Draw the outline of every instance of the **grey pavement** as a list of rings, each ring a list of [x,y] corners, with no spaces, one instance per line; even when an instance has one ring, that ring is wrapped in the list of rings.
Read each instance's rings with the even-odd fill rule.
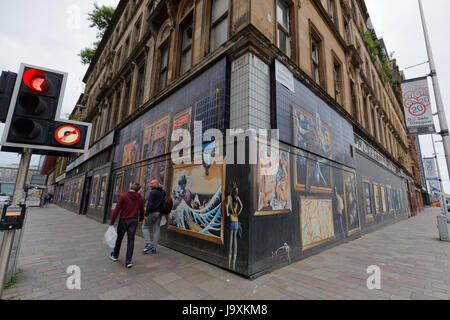
[[[271,300],[350,299],[363,300],[370,299],[395,300],[450,299],[450,243],[439,241],[436,220],[439,209],[428,208],[419,216],[384,228],[354,241],[347,243],[254,280],[249,280],[167,248],[161,247],[157,256],[144,256],[139,253],[141,239],[137,238],[133,269],[126,270],[122,263],[113,263],[108,258],[109,250],[102,242],[107,226],[55,206],[41,209],[31,209],[27,220],[19,264],[18,282],[3,292],[3,299],[109,300],[113,299],[178,300]],[[367,267],[375,264],[381,268],[381,290],[368,290],[366,283],[368,278]],[[66,283],[70,275],[65,271],[72,265],[79,266],[81,271],[81,290],[68,290]]]

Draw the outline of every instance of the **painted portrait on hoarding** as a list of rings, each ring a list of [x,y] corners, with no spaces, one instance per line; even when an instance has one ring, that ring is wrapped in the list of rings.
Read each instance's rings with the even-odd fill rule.
[[[294,136],[295,146],[302,149],[296,151],[294,170],[295,186],[296,190],[302,191],[322,193],[332,193],[332,173],[330,161],[332,154],[330,127],[320,119],[320,116],[317,112],[314,116],[300,107],[293,106]],[[307,150],[314,153],[322,156],[316,156],[303,150]]]
[[[302,197],[300,203],[300,219],[301,227],[300,225],[303,251],[335,239],[335,235],[332,204],[332,199],[307,198]]]
[[[139,161],[139,156],[140,154],[139,147],[136,140],[124,146],[122,162],[122,166],[125,166],[133,164]]]
[[[112,204],[111,209],[114,210],[117,204],[119,198],[121,194],[121,191],[123,179],[123,172],[117,172],[115,176],[114,183],[112,199]]]
[[[256,166],[256,188],[256,211],[255,215],[270,215],[288,213],[292,212],[291,192],[290,171],[290,154],[288,150],[280,148],[278,149],[265,144],[260,140],[258,154],[258,163]]]
[[[168,163],[167,157],[169,136],[169,117],[165,117],[157,122],[149,125],[144,129],[142,151],[142,160],[150,160],[142,167],[141,172],[140,183],[142,186],[142,190],[144,202],[147,202],[150,192],[150,182],[153,180],[158,180],[165,189]]]
[[[358,205],[358,197],[355,171],[353,170],[349,171],[345,170],[343,171],[344,187],[344,194],[346,213],[347,225],[348,235],[350,236],[360,231],[360,219]]]
[[[364,200],[366,219],[366,221],[373,221],[374,219],[374,215],[372,207],[371,188],[370,189],[371,183],[367,180],[363,179]]]
[[[90,205],[91,207],[95,207],[95,206],[97,202],[97,197],[99,181],[99,175],[97,175],[93,177],[91,191],[90,200],[91,198]]]
[[[380,197],[379,188],[377,184],[373,184],[374,192],[375,208],[377,217],[381,212],[380,205]]]
[[[225,165],[213,164],[207,174],[203,165],[186,165],[174,166],[171,184],[171,194],[173,201],[173,209],[169,216],[169,220],[168,229],[177,232],[219,244],[224,244],[224,226],[223,221],[224,217],[223,213],[225,200],[224,192],[225,178]]]
[[[381,191],[381,195],[382,205],[383,214],[386,214],[387,212],[386,194],[385,188],[386,187],[382,186],[380,187]]]
[[[101,176],[99,193],[98,200],[98,207],[103,207],[105,195],[106,187],[107,183],[107,179],[108,175],[106,174]]]

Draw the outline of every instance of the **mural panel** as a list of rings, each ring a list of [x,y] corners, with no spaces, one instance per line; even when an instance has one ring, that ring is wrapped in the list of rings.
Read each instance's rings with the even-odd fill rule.
[[[255,180],[256,200],[256,206],[257,210],[255,215],[269,215],[291,213],[292,211],[290,172],[290,154],[288,150],[280,148],[279,150],[271,146],[261,147],[261,142],[258,152],[258,161]],[[275,161],[271,164],[271,155],[273,155]]]
[[[98,195],[98,207],[103,207],[105,198],[105,192],[107,185],[107,180],[108,176],[109,175],[105,174],[101,176]]]
[[[93,177],[91,190],[90,201],[90,207],[95,207],[95,206],[97,202],[97,195],[98,191],[99,181],[100,176],[98,175],[97,175]]]
[[[122,162],[122,166],[125,166],[130,165],[136,163],[139,159],[140,150],[139,152],[139,146],[136,140],[129,143],[124,146]]]
[[[141,169],[140,185],[142,185],[142,191],[144,194],[143,198],[145,203],[147,202],[150,192],[150,182],[153,180],[158,180],[165,188],[166,184],[168,161],[166,155],[168,153],[169,133],[169,118],[168,116],[155,123],[149,125],[144,129],[142,151],[142,159],[153,159]]]
[[[372,208],[371,188],[371,183],[367,180],[363,179],[364,202],[364,205],[366,217],[366,221],[372,221],[374,220],[374,216]]]
[[[350,236],[359,232],[360,230],[360,221],[358,199],[357,187],[356,182],[356,176],[354,170],[349,171],[345,170],[343,171],[344,187],[344,197],[345,201],[346,215],[348,235]]]
[[[382,207],[383,214],[386,214],[387,212],[386,194],[385,190],[385,186],[381,186],[380,189],[381,189],[381,193]]]
[[[335,239],[334,222],[333,218],[332,199],[317,199],[302,197],[300,201],[300,226],[303,251],[313,247]]]
[[[224,218],[223,214],[225,199],[224,193],[225,177],[225,166],[214,164],[209,169],[208,174],[203,165],[194,165],[190,166],[186,165],[174,166],[171,185],[171,195],[174,202],[174,206],[169,218],[169,222],[168,229],[174,231],[184,234],[220,244],[224,244],[224,227],[223,222]]]
[[[374,191],[374,195],[375,207],[377,217],[379,214],[380,216],[381,211],[380,204],[380,197],[379,188],[378,184],[373,184]]]
[[[114,179],[113,193],[112,198],[112,204],[111,209],[114,210],[117,204],[119,198],[121,194],[123,178],[123,172],[117,172]]]
[[[296,155],[294,168],[295,188],[297,190],[311,192],[328,193],[332,193],[332,175],[330,161],[327,159],[332,159],[332,151],[330,127],[320,119],[320,116],[317,112],[314,116],[303,109],[293,105],[294,133],[294,142],[296,147],[324,156],[324,157],[312,155],[302,150],[296,150]]]

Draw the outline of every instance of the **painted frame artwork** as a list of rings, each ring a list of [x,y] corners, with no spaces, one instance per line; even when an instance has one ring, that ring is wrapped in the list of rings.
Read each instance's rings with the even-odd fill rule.
[[[301,243],[304,251],[331,241],[335,240],[334,220],[333,216],[332,199],[300,197],[300,217]]]
[[[343,172],[344,201],[345,206],[346,220],[347,224],[348,236],[351,236],[361,231],[361,227],[359,210],[358,195],[356,179],[356,174],[354,170],[350,169],[344,169]]]
[[[375,210],[376,216],[379,216],[381,213],[381,207],[379,187],[378,184],[374,183],[373,186],[374,192]]]
[[[191,132],[192,111],[192,107],[190,107],[185,110],[175,115],[175,116],[172,122],[172,132],[179,129],[184,129],[190,132]],[[171,150],[177,143],[175,142],[171,142]]]
[[[97,202],[97,194],[99,182],[100,175],[97,175],[93,177],[91,189],[90,202],[90,207],[95,207]]]
[[[374,221],[374,215],[372,205],[371,184],[369,180],[363,178],[362,182],[364,195],[364,205],[366,221],[370,221],[368,222]]]
[[[381,195],[382,205],[382,212],[383,214],[387,214],[388,213],[387,208],[386,195],[386,191],[385,186],[380,186]]]
[[[122,166],[126,166],[131,165],[135,163],[140,160],[139,159],[140,153],[139,146],[136,140],[135,140],[124,146],[122,161]]]
[[[320,120],[320,116],[317,112],[315,116],[298,106],[293,105],[294,145],[302,150],[297,149],[295,154],[294,173],[294,182],[295,190],[320,193],[332,193],[333,181],[332,167],[330,161],[332,157],[331,130],[328,124]],[[312,153],[320,154],[321,156],[315,156]],[[303,150],[310,150],[311,153]]]
[[[173,209],[168,218],[168,230],[174,231],[182,234],[223,245],[224,243],[224,213],[225,205],[226,165],[213,164],[207,174],[203,165],[182,165],[174,166],[173,169],[170,194],[173,199]]]
[[[282,214],[288,214],[292,212],[292,203],[290,165],[290,155],[289,150],[281,147],[277,149],[264,141],[260,140],[258,154],[258,164],[254,166],[256,167],[254,174],[255,198],[255,207],[256,209],[255,216],[260,216]],[[259,160],[264,159],[264,162],[270,163],[270,158],[269,153],[275,155],[276,159],[274,164],[264,164]],[[264,143],[265,147],[261,148]]]
[[[392,191],[393,191],[391,186],[386,186],[387,203],[388,207],[388,212],[389,214],[393,214],[394,213],[394,209],[393,196]]]
[[[116,173],[114,180],[113,191],[112,198],[112,202],[111,209],[114,210],[116,206],[122,191],[123,177],[123,171]]]
[[[102,208],[103,208],[104,205],[105,195],[107,187],[107,182],[108,174],[103,174],[100,179],[99,189],[98,196],[98,202],[97,207]]]
[[[142,193],[145,204],[147,202],[150,192],[150,182],[153,180],[158,180],[165,190],[167,183],[168,167],[169,161],[167,156],[169,141],[169,131],[170,117],[167,116],[145,127],[143,135],[142,153],[141,158],[146,160],[151,159],[141,168],[139,181],[142,186]]]

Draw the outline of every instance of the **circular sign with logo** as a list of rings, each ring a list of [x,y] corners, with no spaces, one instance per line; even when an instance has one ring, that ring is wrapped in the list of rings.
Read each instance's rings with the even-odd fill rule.
[[[55,137],[56,139],[59,143],[67,146],[74,145],[79,142],[81,138],[81,134],[80,130],[76,127],[71,125],[63,125],[58,128],[55,132]]]

